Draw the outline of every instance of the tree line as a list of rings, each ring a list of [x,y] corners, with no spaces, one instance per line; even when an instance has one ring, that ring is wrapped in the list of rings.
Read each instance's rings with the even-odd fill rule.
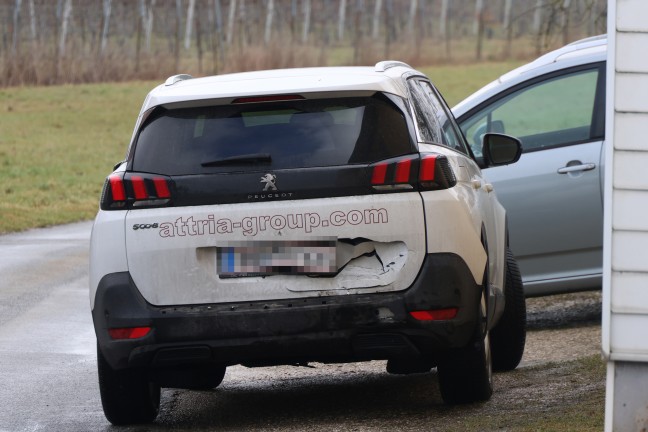
[[[605,32],[607,2],[603,0],[237,0],[0,0],[0,86],[31,84],[39,85],[138,79],[159,79],[182,71],[200,75],[266,68],[321,65],[372,64],[381,59],[392,58],[419,65],[532,57],[552,47],[564,44],[581,37]]]

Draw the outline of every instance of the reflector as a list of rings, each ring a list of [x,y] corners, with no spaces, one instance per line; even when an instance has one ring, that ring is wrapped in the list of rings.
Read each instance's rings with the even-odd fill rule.
[[[151,327],[133,327],[131,328],[114,328],[108,330],[110,337],[115,340],[131,339],[135,339],[143,337],[149,334],[151,330]]]
[[[453,319],[457,316],[458,308],[447,308],[449,309],[444,309],[421,311],[416,311],[410,312],[410,315],[416,319],[422,321],[429,321],[448,320]]]

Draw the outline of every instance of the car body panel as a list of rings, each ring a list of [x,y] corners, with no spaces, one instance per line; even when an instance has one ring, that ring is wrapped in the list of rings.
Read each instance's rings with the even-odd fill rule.
[[[321,68],[258,72],[199,79],[185,79],[155,88],[143,103],[126,161],[107,180],[92,235],[90,284],[92,312],[100,350],[113,369],[184,367],[188,364],[207,363],[258,365],[402,358],[433,361],[473,340],[477,326],[484,324],[477,311],[484,291],[489,296],[487,325],[493,329],[504,310],[507,233],[507,214],[456,127],[448,107],[424,75],[397,61],[372,68]],[[404,133],[396,135],[392,123],[356,116],[354,122],[371,131],[380,131],[375,122],[390,130],[366,141],[387,150],[379,157],[374,148],[362,153],[363,139],[351,140],[366,158],[279,166],[280,152],[268,156],[260,150],[266,136],[252,140],[253,152],[242,152],[238,159],[189,159],[185,142],[164,132],[146,142],[145,129],[163,116],[188,119],[186,142],[203,137],[208,151],[219,145],[207,131],[191,122],[215,118],[201,108],[220,110],[224,105],[236,112],[223,118],[243,118],[234,98],[279,95],[280,103],[275,106],[256,100],[246,107],[256,114],[270,112],[271,121],[279,111],[291,111],[290,115],[325,112],[330,98],[376,98],[393,108]],[[295,242],[325,242],[329,254],[335,250],[336,264],[325,269],[264,273],[258,267],[231,269],[228,248],[262,248],[303,246],[307,255],[315,245]],[[110,328],[152,327],[147,336],[130,340],[113,340]],[[154,157],[187,158],[197,170],[173,171],[156,162]],[[302,142],[315,141],[315,133],[288,147],[291,156]],[[410,93],[427,86],[423,99],[414,102]],[[237,136],[223,145],[239,150],[242,142]],[[169,153],[160,143],[178,144],[179,153]],[[444,312],[428,320],[415,312]],[[338,118],[322,127],[331,132]],[[183,117],[174,108],[191,112]],[[287,100],[281,95],[301,96]],[[136,155],[142,149],[143,163]]]
[[[418,231],[424,224],[421,196],[415,193],[317,199],[317,207],[307,200],[173,208],[130,211],[126,218],[126,225],[158,223],[159,228],[143,230],[126,229],[126,242],[131,275],[146,301],[155,305],[192,304],[266,300],[355,293],[359,291],[380,292],[402,290],[411,284],[419,271],[425,252],[425,240]],[[278,275],[225,278],[218,277],[216,248],[226,246],[233,242],[304,241],[323,238],[336,240],[340,272],[334,277],[314,277],[306,275]],[[337,240],[358,238],[369,239],[371,246],[364,244],[343,257],[345,245]],[[376,249],[375,257],[361,256]]]
[[[522,272],[527,294],[539,294],[536,285],[567,278],[599,274],[602,263],[602,235],[597,237],[594,233],[602,233],[602,207],[600,181],[601,141],[524,154],[519,162],[511,166],[491,168],[485,171],[487,177],[496,186],[501,204],[508,210],[511,249],[516,256]],[[597,165],[593,170],[568,174],[558,174],[559,169],[576,160]],[[573,281],[568,288],[577,289]]]
[[[516,95],[528,89],[568,77],[593,71],[598,73],[598,82],[593,85],[591,97],[594,105],[589,130],[583,131],[583,140],[576,136],[562,144],[551,133],[534,137],[539,147],[524,152],[519,162],[508,166],[487,168],[482,173],[494,185],[501,203],[506,208],[509,222],[511,248],[517,259],[522,273],[526,295],[530,296],[599,288],[601,283],[602,247],[602,209],[604,96],[604,66],[607,43],[605,37],[597,37],[574,43],[545,55],[532,62],[504,75],[467,98],[452,109],[465,133],[467,125],[476,114],[495,107],[504,107]],[[498,132],[518,134],[505,129]],[[469,137],[472,146],[477,137]]]

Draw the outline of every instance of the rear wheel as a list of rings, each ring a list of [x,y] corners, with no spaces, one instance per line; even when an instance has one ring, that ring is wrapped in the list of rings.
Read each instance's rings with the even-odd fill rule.
[[[482,292],[478,312],[478,321],[473,340],[469,345],[452,353],[441,362],[438,367],[438,376],[441,394],[444,401],[449,404],[467,403],[488,400],[492,394],[492,360],[490,342],[490,336],[487,324],[487,308],[485,292]]]
[[[493,368],[498,371],[509,371],[515,369],[520,362],[524,351],[526,336],[526,305],[522,281],[518,265],[511,251],[507,247],[506,254],[505,305],[505,309],[498,323],[491,333],[491,338],[493,361]]]
[[[132,369],[116,370],[112,369],[98,347],[97,353],[99,385],[102,404],[105,416],[113,425],[124,425],[138,423],[151,422],[157,417],[160,404],[160,386],[150,381],[145,370],[141,369]]]

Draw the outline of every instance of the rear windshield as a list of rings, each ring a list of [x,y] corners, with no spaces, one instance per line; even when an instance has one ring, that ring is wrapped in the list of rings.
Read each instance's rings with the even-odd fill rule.
[[[371,97],[338,98],[285,101],[280,102],[173,109],[160,108],[153,113],[139,134],[134,150],[132,169],[136,171],[175,175],[238,171],[252,167],[277,169],[362,164],[410,153],[414,150],[404,114],[385,95],[377,94]]]

